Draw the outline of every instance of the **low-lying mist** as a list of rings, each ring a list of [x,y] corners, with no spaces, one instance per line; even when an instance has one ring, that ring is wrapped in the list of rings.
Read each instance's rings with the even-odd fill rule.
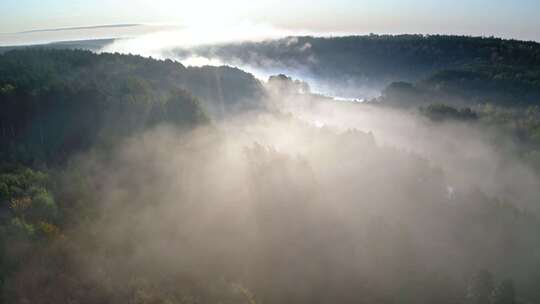
[[[372,98],[377,96],[387,82],[373,81],[366,77],[346,76],[333,79],[321,77],[308,68],[307,63],[316,65],[319,59],[316,54],[310,52],[311,44],[299,42],[297,36],[340,37],[346,33],[319,33],[311,31],[295,31],[278,28],[263,24],[239,23],[225,26],[210,25],[200,26],[171,27],[167,30],[158,30],[144,34],[118,39],[100,49],[99,53],[112,53],[133,54],[160,59],[169,59],[178,61],[187,66],[230,66],[237,67],[252,74],[260,80],[265,81],[272,75],[283,73],[309,82],[313,92],[332,96],[348,98]],[[304,62],[294,59],[278,58],[250,51],[246,54],[224,55],[218,52],[221,47],[234,46],[240,49],[244,43],[278,44],[273,48],[283,48],[282,53],[287,54],[291,53],[304,57]]]
[[[537,211],[534,204],[540,190],[537,177],[506,151],[497,151],[490,142],[490,132],[465,123],[434,124],[413,113],[372,105],[321,100],[311,95],[281,95],[274,93],[268,102],[271,110],[239,114],[190,131],[161,126],[120,143],[112,154],[88,153],[73,161],[66,183],[84,182],[86,192],[76,194],[81,209],[98,206],[85,221],[73,224],[66,246],[49,249],[59,256],[68,256],[67,273],[49,282],[51,273],[41,273],[30,266],[19,275],[19,280],[33,280],[29,286],[41,286],[36,295],[59,292],[87,294],[88,303],[163,301],[186,303],[311,303],[378,302],[455,303],[464,297],[468,278],[479,269],[489,269],[499,276],[513,278],[519,284],[528,284],[535,269],[523,270],[536,260],[532,252],[540,248],[533,228],[539,223],[503,201]],[[83,286],[74,284],[69,275],[85,278]]]
[[[359,104],[355,102],[339,102],[327,100],[314,101],[299,95],[280,98],[288,112],[318,127],[329,127],[340,131],[357,130],[373,133],[376,140],[382,146],[395,148],[413,153],[423,158],[444,171],[448,188],[465,192],[479,190],[523,208],[537,212],[540,211],[537,200],[540,195],[540,180],[534,170],[517,157],[516,145],[511,137],[494,128],[490,128],[473,122],[450,121],[434,122],[421,115],[416,109],[402,109],[383,106],[379,104]]]
[[[127,36],[123,39],[118,39],[113,43],[104,47],[100,52],[112,52],[136,54],[147,57],[151,57],[163,59],[167,58],[172,59],[178,58],[174,51],[180,48],[193,48],[205,45],[210,45],[226,43],[239,43],[247,41],[263,41],[269,39],[274,39],[300,33],[277,28],[262,24],[241,23],[230,25],[212,25],[203,26],[199,25],[195,26],[169,26],[169,28],[158,27],[153,31],[139,35]]]

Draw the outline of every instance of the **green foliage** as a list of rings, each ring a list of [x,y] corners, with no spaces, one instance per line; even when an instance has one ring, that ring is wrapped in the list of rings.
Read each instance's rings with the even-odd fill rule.
[[[303,81],[299,80],[294,80],[290,77],[284,74],[280,74],[276,75],[269,76],[268,83],[268,87],[273,90],[280,94],[303,94],[310,93],[310,89],[309,84]]]
[[[20,235],[33,236],[37,223],[56,223],[59,218],[59,212],[58,207],[49,189],[49,178],[47,174],[27,168],[17,167],[13,168],[4,168],[0,175],[0,200],[2,211],[4,218],[0,221],[0,225],[6,225],[9,231],[14,231],[13,235]]]
[[[45,173],[20,166],[9,166],[5,165],[0,167],[0,202],[4,205],[8,203],[10,199],[17,197],[22,197],[34,194],[47,185],[48,181],[48,175]]]
[[[29,221],[34,222],[38,222],[42,221],[49,222],[56,222],[58,215],[58,209],[56,204],[51,194],[47,190],[43,189],[39,189],[33,193],[31,204],[31,206],[26,213],[26,217]]]
[[[61,233],[57,225],[60,218],[59,210],[52,193],[50,179],[47,173],[16,165],[1,165],[0,170],[0,286],[3,290],[5,281],[12,277],[22,264],[27,261],[27,256],[33,252],[35,244],[46,239],[57,239]],[[4,297],[3,291],[0,299]]]
[[[463,121],[473,121],[478,119],[478,115],[470,108],[465,108],[457,109],[451,106],[446,105],[442,104],[432,104],[425,107],[420,107],[420,112],[424,115],[430,119],[434,121],[454,120]]]
[[[30,224],[21,219],[22,218],[14,217],[7,226],[6,233],[9,237],[9,238],[18,239],[29,239],[33,237],[35,233],[35,228]]]
[[[250,75],[233,68],[186,68],[170,61],[158,61],[135,56],[112,54],[98,55],[83,51],[26,49],[0,55],[0,154],[1,159],[11,162],[21,162],[28,165],[47,164],[61,164],[74,154],[102,144],[111,145],[125,137],[159,124],[173,124],[186,128],[210,122],[205,109],[213,107],[209,102],[220,101],[222,110],[232,110],[245,100],[250,100],[255,107],[263,87]],[[205,105],[201,104],[201,100],[184,89],[189,88],[205,101]]]

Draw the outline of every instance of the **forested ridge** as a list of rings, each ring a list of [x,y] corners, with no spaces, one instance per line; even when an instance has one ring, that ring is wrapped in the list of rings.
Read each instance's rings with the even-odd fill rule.
[[[367,35],[365,36],[323,37],[302,36],[256,42],[203,46],[189,51],[214,57],[237,59],[247,63],[251,62],[259,65],[280,63],[306,67],[323,76],[336,77],[353,75],[395,80],[414,80],[426,77],[441,70],[471,66],[476,67],[488,67],[496,64],[495,68],[521,69],[524,74],[538,77],[538,69],[540,65],[540,43],[529,41],[507,40],[498,38],[436,35]]]
[[[86,51],[38,49],[12,51],[0,56],[0,100],[2,107],[0,118],[1,155],[3,159],[33,163],[64,160],[74,152],[86,149],[97,143],[113,142],[124,136],[143,130],[149,126],[165,122],[189,125],[208,120],[208,114],[222,114],[241,106],[255,108],[260,107],[257,101],[264,93],[259,82],[250,75],[239,70],[226,67],[187,68],[171,61],[150,60],[137,56],[106,54],[99,55]],[[222,86],[231,89],[222,91]]]
[[[493,101],[530,102],[538,102],[540,95],[540,43],[487,37],[435,35],[367,35],[365,36],[323,37],[303,36],[264,41],[204,46],[178,51],[181,56],[193,54],[262,69],[281,69],[313,79],[322,79],[337,86],[342,86],[344,91],[351,90],[356,86],[381,88],[393,82],[402,81],[421,84],[449,97],[485,98]]]

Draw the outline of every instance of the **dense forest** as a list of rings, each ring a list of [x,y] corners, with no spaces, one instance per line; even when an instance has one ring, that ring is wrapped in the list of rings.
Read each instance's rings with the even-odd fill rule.
[[[311,38],[311,36],[199,49],[248,61],[254,51],[272,58],[276,53],[283,62],[298,61],[322,77],[376,77],[392,83],[379,98],[365,103],[340,102],[311,92],[308,84],[282,75],[271,77],[267,83],[233,67],[186,67],[173,60],[155,60],[134,55],[98,54],[81,50],[26,48],[0,54],[0,303],[448,303],[448,304],[521,304],[540,303],[540,206],[537,205],[540,186],[540,111],[535,93],[538,88],[539,45],[491,38],[447,37],[445,36]],[[515,96],[506,89],[492,97],[492,87],[472,80],[467,68],[497,82],[498,80],[521,84]],[[443,81],[448,95],[419,93],[430,85],[441,89]],[[323,119],[335,117],[344,127],[321,126]],[[507,91],[513,98],[527,93],[521,104],[499,96]],[[372,123],[369,128],[355,127],[359,123]],[[463,97],[460,90],[476,93]],[[313,52],[314,60],[302,52]]]
[[[47,161],[63,160],[74,152],[87,149],[97,143],[115,142],[122,136],[142,130],[151,125],[164,122],[190,125],[210,119],[205,112],[220,115],[240,107],[253,108],[261,107],[256,101],[264,94],[260,83],[250,75],[237,69],[222,67],[187,68],[178,63],[145,59],[137,56],[125,56],[110,54],[97,55],[89,52],[64,50],[28,49],[9,52],[0,57],[0,100],[3,110],[0,114],[0,138],[2,159],[33,163]],[[232,88],[222,91],[222,87]]]
[[[425,79],[424,84],[441,91],[447,89],[452,97],[457,89],[459,94],[466,92],[475,97],[482,97],[478,90],[492,94],[505,94],[505,100],[522,101],[538,100],[540,96],[540,44],[534,42],[462,36],[426,35],[369,35],[367,36],[355,36],[322,38],[307,36],[264,41],[213,45],[177,50],[180,57],[187,57],[194,54],[210,58],[217,58],[225,62],[267,70],[278,69],[341,86],[343,91],[354,91],[354,87],[373,87],[379,89],[395,81],[405,81],[414,83]]]

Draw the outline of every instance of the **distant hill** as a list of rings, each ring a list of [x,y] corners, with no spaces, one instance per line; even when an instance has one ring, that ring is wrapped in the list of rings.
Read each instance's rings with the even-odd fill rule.
[[[12,50],[16,50],[36,48],[55,49],[69,49],[73,50],[77,49],[82,50],[97,51],[108,45],[112,43],[118,39],[92,39],[90,40],[86,40],[66,41],[56,42],[44,44],[28,45],[24,46],[10,46],[0,47],[0,54],[2,54]]]
[[[220,59],[225,62],[230,62],[262,69],[274,70],[295,71],[307,77],[344,87],[373,87],[380,90],[393,82],[402,81],[413,83],[426,80],[425,84],[458,87],[454,91],[462,89],[481,91],[473,94],[475,98],[483,95],[484,91],[495,88],[497,92],[490,92],[490,98],[500,98],[499,94],[506,94],[503,99],[534,101],[540,96],[540,43],[532,42],[478,37],[431,35],[370,35],[366,36],[356,36],[321,38],[306,36],[263,41],[202,46],[191,49],[176,50],[181,57],[195,55]],[[474,83],[461,84],[472,78]]]

